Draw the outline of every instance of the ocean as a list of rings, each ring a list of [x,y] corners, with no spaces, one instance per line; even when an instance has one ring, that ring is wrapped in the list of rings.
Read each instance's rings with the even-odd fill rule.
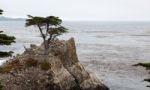
[[[148,90],[150,89],[145,86],[149,83],[144,82],[143,79],[148,77],[148,73],[144,68],[140,67],[135,67],[131,66],[140,62],[150,62],[150,22],[113,22],[83,21],[64,21],[63,25],[70,30],[65,34],[59,37],[60,39],[64,39],[66,40],[70,38],[70,37],[74,37],[76,42],[78,56],[80,61],[85,67],[85,68],[91,72],[95,73],[98,77],[104,83],[109,86],[111,90]],[[10,50],[14,51],[14,55],[19,53],[20,55],[24,50],[24,46],[29,47],[31,43],[33,44],[37,44],[37,45],[41,44],[42,40],[39,33],[38,28],[34,27],[25,27],[25,21],[0,21],[0,30],[5,31],[3,32],[14,36],[18,39],[16,39],[16,43],[12,44],[12,46],[0,46],[0,50]],[[1,62],[6,60],[2,59]]]

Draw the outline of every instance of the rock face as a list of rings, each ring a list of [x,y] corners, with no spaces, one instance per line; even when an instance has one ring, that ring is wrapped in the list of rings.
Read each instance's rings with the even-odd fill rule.
[[[69,39],[71,40],[65,41],[60,41],[58,40],[51,42],[48,55],[44,55],[44,50],[43,45],[39,46],[33,45],[31,45],[31,48],[26,49],[26,51],[22,54],[15,57],[0,68],[0,90],[11,90],[109,90],[106,86],[99,81],[96,77],[85,70],[83,66],[79,61],[76,52],[76,48],[75,43],[73,38]]]

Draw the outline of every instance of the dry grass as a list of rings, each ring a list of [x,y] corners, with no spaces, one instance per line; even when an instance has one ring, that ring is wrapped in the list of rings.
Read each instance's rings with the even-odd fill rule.
[[[24,60],[25,64],[17,59],[15,60],[10,61],[12,62],[8,62],[1,66],[0,69],[0,73],[10,73],[11,71],[15,71],[20,70],[24,68],[31,67],[36,67],[38,65],[38,61],[31,58],[26,59],[28,60]]]
[[[10,62],[5,64],[6,65],[1,66],[0,69],[0,73],[8,73],[12,71],[20,69],[22,65],[21,65],[19,60],[14,60]]]

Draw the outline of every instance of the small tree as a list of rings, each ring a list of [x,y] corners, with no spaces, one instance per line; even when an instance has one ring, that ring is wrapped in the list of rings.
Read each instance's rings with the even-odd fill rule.
[[[28,19],[26,21],[26,26],[30,26],[34,25],[34,26],[38,27],[39,30],[44,42],[45,51],[48,50],[49,46],[49,44],[53,39],[54,41],[56,37],[68,31],[67,30],[65,27],[61,26],[62,20],[57,17],[53,16],[43,17],[34,16],[28,15]]]
[[[15,42],[14,39],[15,41],[15,37],[6,35],[7,34],[2,34],[3,31],[0,31],[0,45],[11,45],[11,43]],[[0,57],[6,57],[11,56],[13,52],[11,51],[8,52],[0,51]],[[0,9],[0,14],[2,14],[3,10]]]

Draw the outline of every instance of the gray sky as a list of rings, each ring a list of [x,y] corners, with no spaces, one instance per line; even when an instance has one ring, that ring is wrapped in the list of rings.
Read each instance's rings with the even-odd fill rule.
[[[4,16],[15,17],[27,17],[25,16],[29,14],[31,15],[44,16],[53,15],[58,16],[64,20],[103,20],[101,21],[107,20],[111,21],[111,20],[115,21],[122,20],[139,21],[143,20],[150,21],[150,0],[0,0],[0,8],[1,8],[5,11]]]

